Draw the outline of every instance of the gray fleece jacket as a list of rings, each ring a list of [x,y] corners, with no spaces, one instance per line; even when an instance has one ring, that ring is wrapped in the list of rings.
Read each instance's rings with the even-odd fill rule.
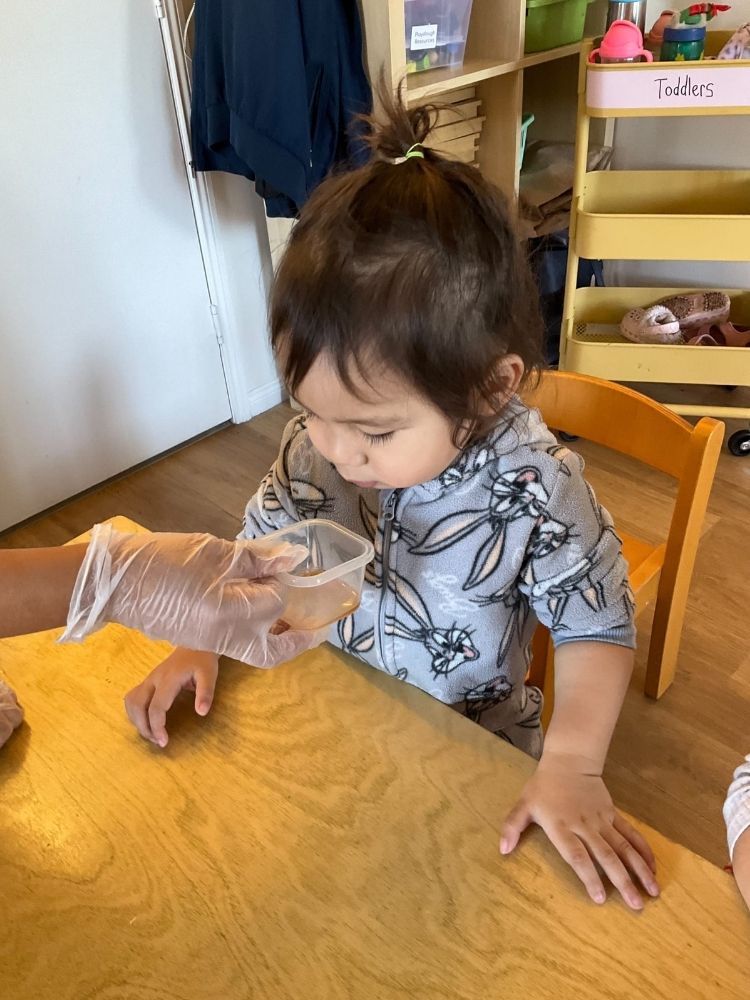
[[[363,490],[343,480],[311,444],[303,416],[291,420],[285,431],[278,459],[246,507],[244,536],[253,539],[305,518],[326,517],[373,541],[377,555],[368,572],[359,610],[332,629],[331,642],[370,665],[418,687],[535,756],[541,752],[541,692],[525,684],[531,638],[538,620],[550,629],[555,645],[582,640],[634,646],[633,606],[626,565],[610,516],[598,503],[584,476],[581,458],[558,444],[537,413],[516,400],[490,435],[464,452],[435,480],[398,491]]]

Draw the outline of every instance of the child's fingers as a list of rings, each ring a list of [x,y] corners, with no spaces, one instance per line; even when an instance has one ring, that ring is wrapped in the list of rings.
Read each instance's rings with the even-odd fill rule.
[[[171,677],[167,676],[160,681],[155,690],[148,707],[148,721],[153,738],[157,745],[163,748],[168,744],[168,734],[166,728],[166,715],[183,686],[183,676],[176,675]]]
[[[558,852],[574,871],[584,885],[591,899],[598,904],[603,904],[606,900],[606,894],[602,880],[597,871],[590,854],[584,842],[578,836],[568,829],[553,828],[549,829],[545,828],[548,837]]]
[[[505,855],[511,852],[517,845],[521,835],[532,821],[531,813],[528,807],[523,801],[519,801],[507,816],[505,820],[501,831],[500,852]]]
[[[656,874],[656,859],[650,846],[643,836],[622,816],[616,812],[613,824],[614,828],[629,842],[646,862],[652,873]]]
[[[635,850],[622,838],[615,834],[617,841],[616,845],[611,844],[603,835],[596,833],[589,833],[587,837],[589,850],[614,887],[618,890],[626,903],[631,909],[638,910],[643,909],[643,900],[630,875],[624,863],[624,858],[619,854],[619,849],[628,850],[635,854]],[[644,861],[640,859],[644,869],[648,869]]]
[[[206,716],[210,710],[213,700],[218,672],[214,664],[210,666],[201,666],[196,668],[193,675],[195,690],[195,712],[201,716]]]
[[[145,739],[154,742],[148,718],[148,708],[155,689],[154,683],[147,679],[127,693],[124,698],[124,703],[127,716],[138,732]]]
[[[602,836],[628,869],[638,880],[646,890],[650,896],[655,897],[659,895],[659,889],[652,870],[647,861],[633,844],[622,834],[616,828],[612,827],[607,830],[602,831]]]

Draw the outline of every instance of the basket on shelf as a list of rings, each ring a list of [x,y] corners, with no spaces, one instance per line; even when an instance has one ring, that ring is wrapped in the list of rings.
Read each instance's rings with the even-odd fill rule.
[[[579,41],[583,38],[588,5],[593,0],[526,0],[525,53],[531,53],[559,47]]]

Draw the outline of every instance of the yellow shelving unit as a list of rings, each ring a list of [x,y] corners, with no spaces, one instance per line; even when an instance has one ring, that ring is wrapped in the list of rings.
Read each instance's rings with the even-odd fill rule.
[[[576,288],[579,259],[750,261],[750,170],[586,171],[591,120],[627,117],[728,116],[750,116],[750,61],[592,65],[587,60],[593,44],[588,41],[582,46],[579,71],[576,154],[570,246],[559,367],[615,381],[738,386],[750,386],[750,348],[634,344],[619,334],[619,323],[626,312],[685,289],[642,287]],[[706,414],[722,418],[750,418],[750,408],[672,404],[671,409],[684,415]],[[732,302],[731,320],[750,326],[750,289],[725,289]],[[739,455],[750,455],[750,431],[738,431],[729,439],[730,450]],[[709,54],[716,52],[729,34],[711,32]]]

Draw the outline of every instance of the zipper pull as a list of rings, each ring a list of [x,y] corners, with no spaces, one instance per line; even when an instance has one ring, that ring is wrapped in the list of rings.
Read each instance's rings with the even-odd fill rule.
[[[383,513],[383,517],[386,522],[392,522],[394,519],[396,502],[397,500],[397,491],[393,491],[384,505]]]

